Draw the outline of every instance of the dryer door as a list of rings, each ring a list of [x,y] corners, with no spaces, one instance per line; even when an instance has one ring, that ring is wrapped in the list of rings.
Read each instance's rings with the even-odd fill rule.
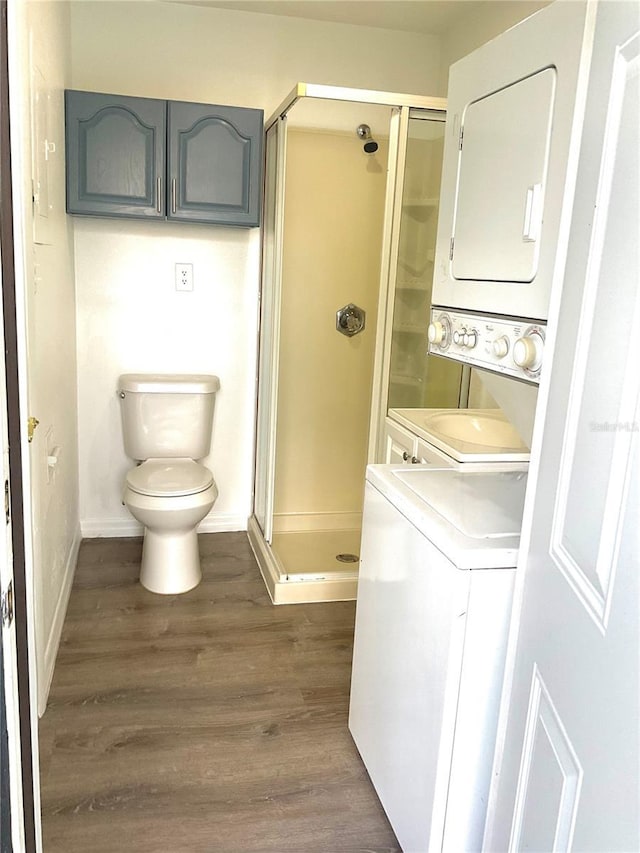
[[[455,279],[532,282],[537,272],[544,192],[547,170],[556,75],[555,69],[549,68],[468,105],[463,116],[458,185],[455,211],[452,274]]]
[[[450,70],[444,158],[431,305],[473,312],[542,321],[546,320],[552,284],[560,278],[566,254],[566,223],[572,207],[578,137],[576,133],[584,110],[584,85],[590,57],[582,48],[586,28],[588,3],[555,3],[455,63]]]

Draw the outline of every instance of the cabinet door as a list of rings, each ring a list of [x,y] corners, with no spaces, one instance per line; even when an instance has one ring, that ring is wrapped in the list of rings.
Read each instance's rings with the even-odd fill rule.
[[[446,454],[442,452],[437,448],[420,438],[416,438],[416,443],[415,456],[419,463],[435,465],[439,467],[449,467],[452,463],[452,459]]]
[[[168,102],[169,187],[168,218],[210,223],[247,226],[259,226],[262,180],[262,155],[263,113],[259,110],[178,102]]]
[[[166,127],[166,101],[69,90],[65,92],[66,121],[67,213],[117,217],[162,219],[165,215],[164,190]]]
[[[405,429],[387,418],[385,424],[386,441],[385,444],[385,462],[392,464],[410,464],[415,457],[417,440],[415,436]]]

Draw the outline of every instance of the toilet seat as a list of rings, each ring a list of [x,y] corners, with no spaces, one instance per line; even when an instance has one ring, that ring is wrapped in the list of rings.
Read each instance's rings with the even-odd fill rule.
[[[139,466],[129,471],[126,476],[126,484],[132,491],[142,495],[147,495],[157,497],[176,497],[197,494],[208,489],[213,484],[213,476],[210,470],[190,459],[179,459],[167,458],[165,459],[151,459],[144,462]]]

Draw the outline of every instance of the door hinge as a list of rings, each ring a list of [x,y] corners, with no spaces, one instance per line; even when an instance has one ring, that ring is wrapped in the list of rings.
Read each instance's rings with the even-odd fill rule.
[[[454,249],[454,239],[453,236],[450,240],[450,246],[449,259],[453,261]]]
[[[5,515],[7,526],[10,522],[11,517],[10,514],[10,499],[9,480],[6,478],[4,486]]]
[[[459,150],[462,150],[463,146],[464,128],[462,125],[459,132]]]
[[[30,443],[32,442],[35,430],[39,424],[39,420],[34,416],[30,416],[27,422],[27,426],[28,442]]]
[[[6,628],[10,626],[13,620],[14,614],[14,606],[13,583],[11,580],[6,591],[2,593],[0,604],[0,613],[2,621],[2,626]]]

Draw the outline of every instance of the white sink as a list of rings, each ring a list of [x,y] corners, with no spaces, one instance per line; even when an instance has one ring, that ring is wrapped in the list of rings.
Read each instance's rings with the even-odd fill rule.
[[[425,416],[424,423],[427,430],[432,433],[436,433],[446,439],[451,439],[468,443],[481,447],[493,447],[500,448],[507,447],[526,449],[513,425],[499,414],[493,413],[489,410],[484,412],[476,412],[467,410],[440,411],[434,414]]]
[[[499,409],[391,409],[388,415],[425,440],[459,461],[527,461],[529,457],[529,449],[522,441],[517,431]]]

